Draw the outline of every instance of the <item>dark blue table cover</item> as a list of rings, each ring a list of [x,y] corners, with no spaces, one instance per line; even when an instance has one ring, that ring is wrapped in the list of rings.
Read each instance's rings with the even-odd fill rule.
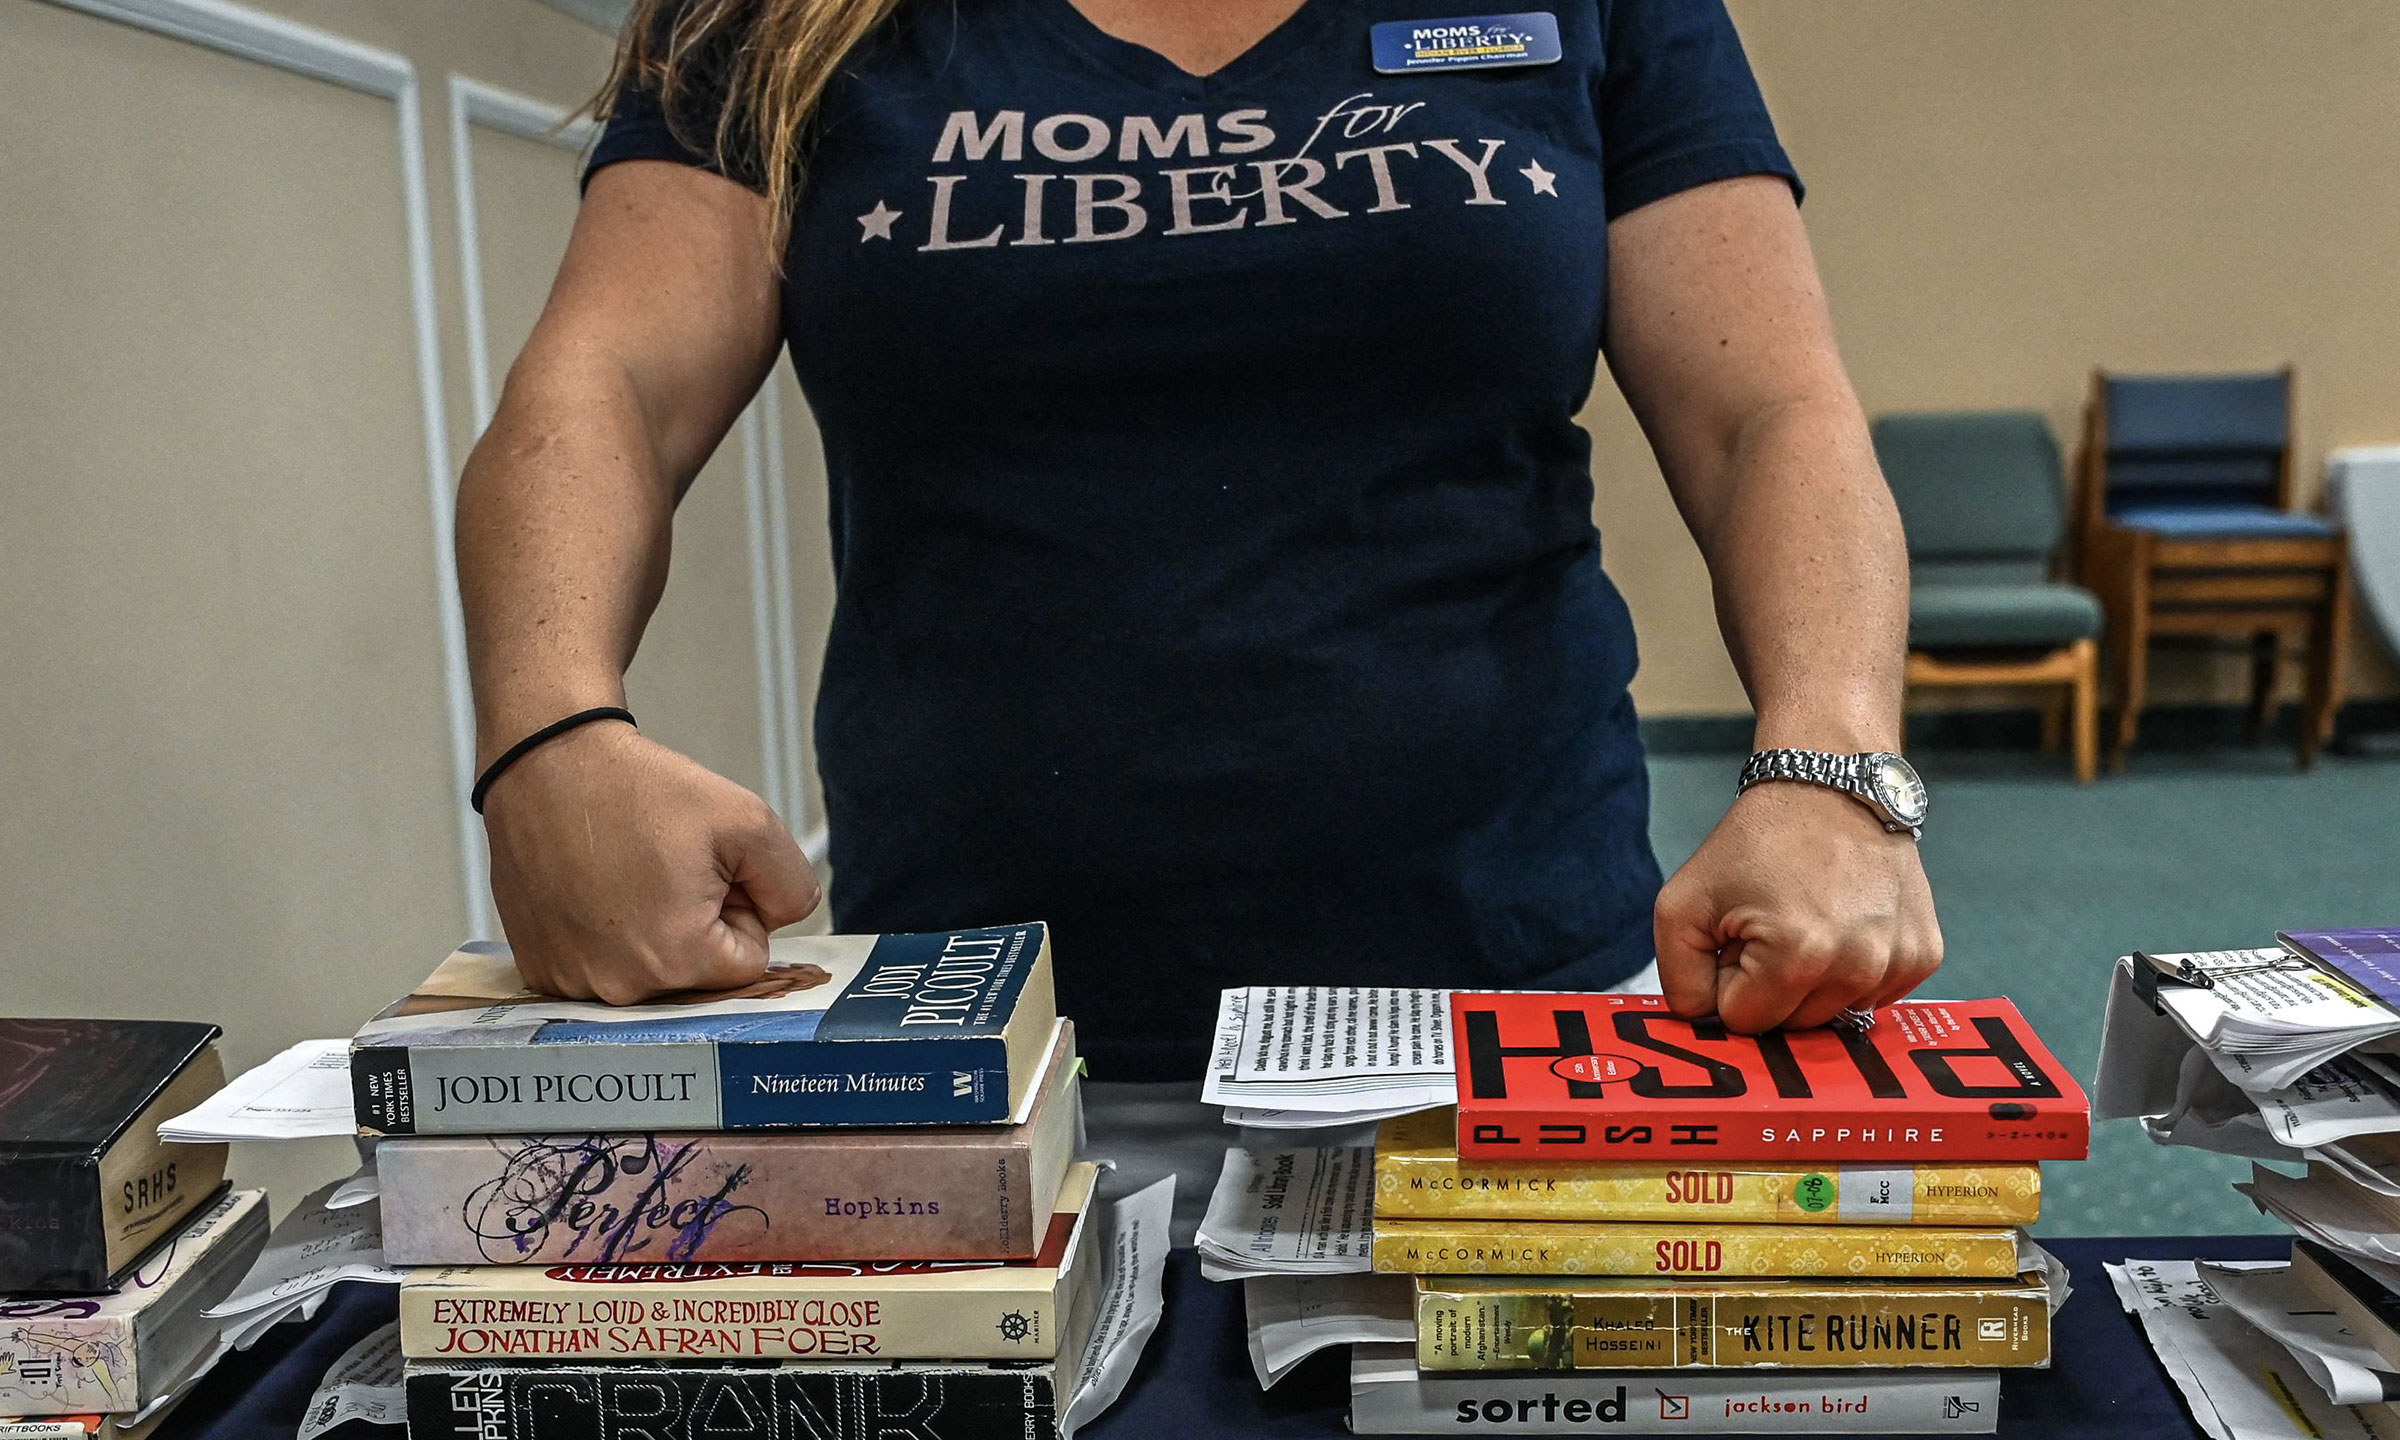
[[[2071,1270],[2076,1292],[2053,1328],[2053,1365],[2047,1370],[2009,1372],[2004,1379],[1999,1434],[2048,1440],[2192,1440],[2200,1434],[2136,1326],[2121,1310],[2100,1266],[2132,1256],[2148,1259],[2267,1259],[2287,1253],[2288,1236],[2045,1240]],[[1326,1440],[1347,1434],[1347,1348],[1314,1357],[1270,1392],[1260,1393],[1248,1360],[1239,1285],[1204,1281],[1189,1250],[1175,1252],[1165,1279],[1166,1312],[1128,1389],[1109,1413],[1083,1431],[1080,1440],[1176,1440],[1180,1437],[1289,1437]],[[310,1395],[334,1360],[360,1338],[396,1316],[392,1289],[351,1283],[339,1286],[313,1322],[279,1326],[247,1353],[230,1356],[190,1395],[159,1433],[159,1440],[291,1440]],[[333,1440],[396,1440],[398,1429],[354,1423],[334,1432]]]

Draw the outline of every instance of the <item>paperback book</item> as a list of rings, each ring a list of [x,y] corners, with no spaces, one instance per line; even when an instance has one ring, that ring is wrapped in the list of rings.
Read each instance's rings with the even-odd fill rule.
[[[1992,1370],[1662,1372],[1597,1370],[1523,1374],[1421,1371],[1407,1346],[1359,1345],[1352,1352],[1350,1429],[1357,1435],[1486,1434],[1552,1435],[1765,1434],[1814,1435],[1989,1434],[1997,1429],[2001,1377]]]
[[[1417,1361],[1426,1370],[1467,1371],[1788,1367],[1815,1368],[2010,1368],[2048,1364],[2052,1297],[2045,1275],[2032,1273],[1984,1282],[1884,1284],[1852,1280],[1736,1280],[1664,1282],[1626,1278],[1554,1276],[1519,1279],[1467,1276],[1422,1278],[1417,1283]]]
[[[2037,1164],[1850,1166],[1567,1161],[1532,1164],[1468,1160],[1457,1152],[1455,1111],[1444,1107],[1384,1121],[1375,1143],[1375,1213],[1379,1219],[1436,1219],[1752,1223],[1807,1225],[2015,1226],[2034,1223],[2041,1207],[2041,1172]]]
[[[1840,1277],[1879,1279],[2003,1278],[2017,1276],[2033,1257],[2020,1232],[2014,1229],[1746,1224],[1734,1225],[1387,1219],[1378,1214],[1374,1223],[1373,1268],[1377,1273],[1518,1275]]]
[[[2005,999],[1898,1004],[1877,1011],[1874,1026],[1733,1035],[1719,1021],[1678,1019],[1658,996],[1459,992],[1451,1000],[1458,1069],[1457,1150],[1468,1159],[1523,1163],[1591,1159],[1701,1166],[1721,1162],[1958,1164],[2080,1159],[2088,1150],[2089,1108],[2082,1091]]]
[[[105,1293],[219,1188],[228,1156],[225,1145],[161,1143],[157,1124],[198,1104],[226,1083],[214,1025],[186,1022],[63,1019],[0,1019],[0,1295]]]
[[[1017,1113],[1049,1046],[1056,1010],[1047,927],[1037,923],[944,934],[777,938],[763,979],[734,991],[695,993],[624,1007],[557,999],[528,991],[504,945],[475,941],[452,955],[415,991],[363,1026],[352,1043],[351,1079],[361,1132],[381,1135],[540,1134],[558,1131],[710,1131],[776,1127],[995,1124]]]
[[[1071,1022],[1060,1020],[1046,1061],[1019,1123],[1004,1126],[825,1130],[796,1133],[713,1132],[388,1138],[377,1145],[384,1256],[393,1265],[819,1261],[866,1255],[917,1260],[1030,1259],[1038,1248],[1075,1147],[1081,1114]]]
[[[1074,1391],[1068,1359],[1028,1363],[788,1363],[775,1365],[410,1362],[405,1373],[407,1428],[411,1440],[581,1440],[610,1436],[756,1437],[760,1440],[901,1440],[905,1437],[937,1437],[941,1440],[1067,1440],[1061,1425]]]
[[[203,1312],[233,1290],[263,1249],[269,1233],[265,1192],[230,1189],[182,1226],[167,1243],[153,1250],[117,1291],[100,1297],[0,1300],[0,1414],[42,1416],[139,1411],[169,1393],[214,1352],[220,1329]]]
[[[1080,1295],[1096,1282],[1099,1267],[1092,1197],[1098,1167],[1080,1161],[1070,1167],[1041,1244],[1030,1260],[999,1262],[854,1262],[463,1267],[414,1271],[402,1283],[399,1299],[402,1353],[410,1359],[454,1360],[1048,1359],[1058,1355]]]

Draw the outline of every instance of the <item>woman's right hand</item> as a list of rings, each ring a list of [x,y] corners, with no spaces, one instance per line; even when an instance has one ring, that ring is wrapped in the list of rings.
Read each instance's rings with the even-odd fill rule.
[[[766,970],[768,934],[813,912],[822,895],[814,872],[784,823],[760,797],[621,723],[594,723],[569,732],[525,755],[491,787],[485,810],[493,892],[520,974],[538,992],[626,1005],[673,991],[731,989],[757,981]]]

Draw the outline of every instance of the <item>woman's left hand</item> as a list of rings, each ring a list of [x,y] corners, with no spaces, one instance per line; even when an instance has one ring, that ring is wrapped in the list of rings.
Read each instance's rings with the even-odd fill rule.
[[[1915,840],[1889,831],[1863,805],[1833,790],[1797,783],[1756,785],[1738,798],[1696,853],[1668,880],[1656,904],[1655,939],[1663,994],[1674,1012],[1687,1018],[1718,1017],[1736,1033],[1823,1025],[1844,1007],[1871,1008],[1904,998],[1940,966],[1944,945]]]

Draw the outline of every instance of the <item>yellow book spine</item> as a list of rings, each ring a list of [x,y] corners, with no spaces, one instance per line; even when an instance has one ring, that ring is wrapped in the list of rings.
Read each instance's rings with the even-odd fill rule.
[[[1393,1218],[1699,1223],[1840,1224],[1982,1227],[2029,1225],[2040,1217],[2041,1173],[2037,1164],[1894,1167],[1683,1167],[1645,1164],[1527,1165],[1464,1162],[1456,1154],[1452,1109],[1421,1112],[1386,1121],[1377,1139],[1376,1214]]]
[[[2019,1237],[2016,1231],[1864,1226],[1694,1225],[1390,1220],[1377,1216],[1372,1250],[1374,1269],[1381,1273],[1637,1276],[1715,1276],[1946,1280],[2012,1277],[2019,1273]]]
[[[1418,1364],[1426,1370],[1638,1369],[1789,1367],[1824,1368],[2016,1368],[2048,1364],[2050,1310],[2042,1288],[1911,1292],[1876,1287],[1763,1294],[1666,1292],[1598,1294],[1533,1290],[1449,1292],[1427,1285],[1418,1294]]]

